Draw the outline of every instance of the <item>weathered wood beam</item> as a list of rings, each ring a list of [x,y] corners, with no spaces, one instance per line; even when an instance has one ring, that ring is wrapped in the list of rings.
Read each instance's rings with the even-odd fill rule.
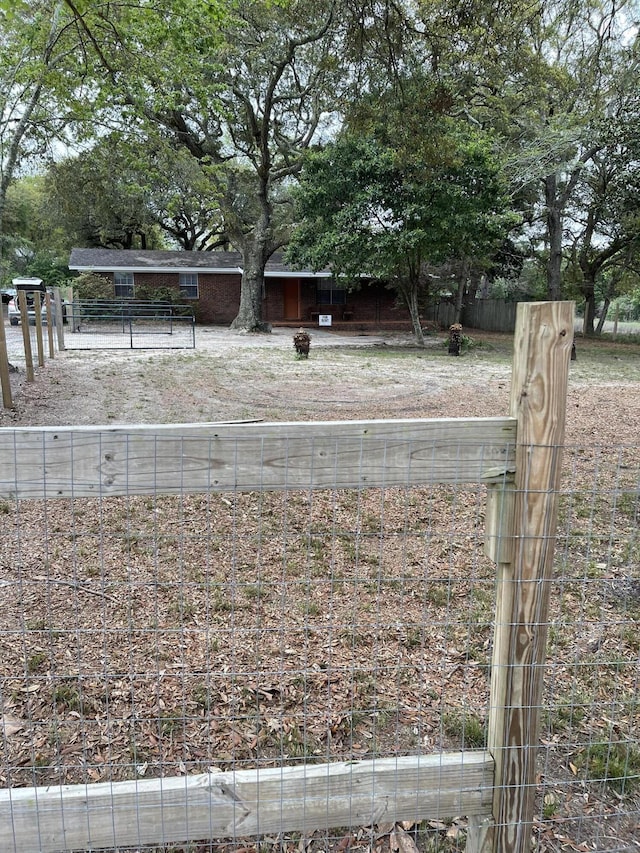
[[[0,384],[2,392],[2,402],[4,408],[12,408],[13,404],[10,380],[10,365],[8,357],[4,319],[3,313],[0,317]],[[4,310],[0,304],[0,311]]]
[[[0,496],[7,499],[201,493],[211,491],[385,487],[447,483],[482,482],[488,471],[503,470],[515,464],[515,419],[511,418],[400,420],[255,424],[210,424],[0,429]]]
[[[228,838],[346,826],[360,826],[404,820],[441,819],[456,815],[485,816],[490,815],[494,764],[488,752],[469,752],[381,759],[369,761],[256,770],[109,783],[0,790],[0,836],[3,840],[3,853],[57,853],[69,850],[115,848],[131,845],[158,844],[213,838]]]
[[[570,302],[520,303],[517,316],[510,411],[517,420],[516,463],[512,498],[509,494],[491,497],[492,538],[488,550],[498,562],[497,600],[492,675],[488,745],[496,761],[493,842],[493,853],[524,853],[530,849],[536,782],[536,763],[557,513],[557,495],[560,481],[569,366],[573,334],[574,305]],[[513,512],[513,527],[508,521]]]
[[[26,377],[27,382],[33,382],[35,380],[29,323],[27,301],[27,296],[25,291],[20,290],[17,294],[20,313],[20,321],[25,355]]]

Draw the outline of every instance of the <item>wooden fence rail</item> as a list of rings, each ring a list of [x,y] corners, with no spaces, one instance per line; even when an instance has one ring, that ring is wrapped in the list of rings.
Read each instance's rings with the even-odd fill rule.
[[[183,841],[191,839],[240,837],[269,833],[304,831],[351,825],[446,818],[456,814],[485,817],[491,814],[494,761],[487,752],[472,752],[380,759],[372,761],[264,769],[125,782],[0,791],[0,838],[13,840],[14,850],[49,852]]]

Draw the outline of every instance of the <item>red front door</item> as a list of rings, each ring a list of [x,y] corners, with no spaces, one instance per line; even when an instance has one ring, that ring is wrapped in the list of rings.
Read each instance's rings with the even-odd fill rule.
[[[300,288],[298,279],[283,279],[283,314],[285,320],[298,320],[300,317]]]

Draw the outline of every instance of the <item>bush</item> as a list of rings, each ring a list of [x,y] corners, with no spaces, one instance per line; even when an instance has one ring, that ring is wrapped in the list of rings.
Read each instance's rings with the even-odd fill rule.
[[[74,290],[74,294],[77,298],[87,300],[115,299],[114,283],[110,278],[94,273],[82,273],[71,281]]]
[[[135,299],[146,301],[169,303],[180,303],[181,301],[179,288],[168,285],[161,286],[147,285],[136,285],[135,290]]]

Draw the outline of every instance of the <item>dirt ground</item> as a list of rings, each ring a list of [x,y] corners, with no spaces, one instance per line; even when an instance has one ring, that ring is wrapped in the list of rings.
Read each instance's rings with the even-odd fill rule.
[[[271,497],[243,495],[140,499],[48,503],[46,537],[42,536],[42,507],[4,505],[0,543],[1,622],[0,673],[6,684],[4,712],[16,721],[0,786],[107,780],[125,774],[196,772],[214,761],[225,768],[259,760],[332,760],[474,745],[468,724],[486,709],[495,570],[480,554],[484,495],[442,488],[413,494]],[[640,439],[640,345],[578,341],[567,403],[567,448],[548,681],[535,848],[542,853],[638,850],[638,795],[582,783],[586,747],[614,734],[624,745],[638,739],[638,621],[640,617],[637,468]],[[460,358],[449,357],[441,335],[419,350],[406,335],[343,336],[314,329],[309,360],[296,359],[290,329],[267,336],[238,335],[222,328],[199,328],[194,351],[65,351],[38,370],[33,384],[24,382],[24,369],[13,375],[15,408],[0,415],[1,427],[64,425],[492,416],[508,413],[512,342],[509,336],[471,333],[475,345]],[[266,850],[417,853],[416,846],[379,827],[375,833],[359,829],[328,842],[325,836],[280,839]],[[464,850],[464,820],[432,822],[423,852]],[[72,660],[68,649],[94,630],[100,639]],[[12,360],[20,367],[20,330],[6,328]],[[20,579],[16,578],[14,542],[19,542]],[[199,850],[237,851],[235,844]],[[259,849],[248,839],[241,849],[251,853]]]
[[[219,327],[198,328],[195,350],[103,350],[62,352],[36,371],[35,383],[26,384],[20,357],[20,329],[6,327],[10,356],[21,372],[11,375],[15,391],[15,409],[0,413],[0,426],[214,422],[251,419],[271,421],[504,415],[508,410],[511,341],[508,335],[471,333],[479,345],[460,358],[448,357],[441,337],[432,337],[426,350],[415,349],[410,335],[342,335],[313,329],[310,358],[306,361],[295,359],[291,329],[277,329],[270,335],[240,335]],[[578,360],[571,365],[567,420],[567,441],[599,443],[640,442],[640,347],[621,344],[578,342]]]

